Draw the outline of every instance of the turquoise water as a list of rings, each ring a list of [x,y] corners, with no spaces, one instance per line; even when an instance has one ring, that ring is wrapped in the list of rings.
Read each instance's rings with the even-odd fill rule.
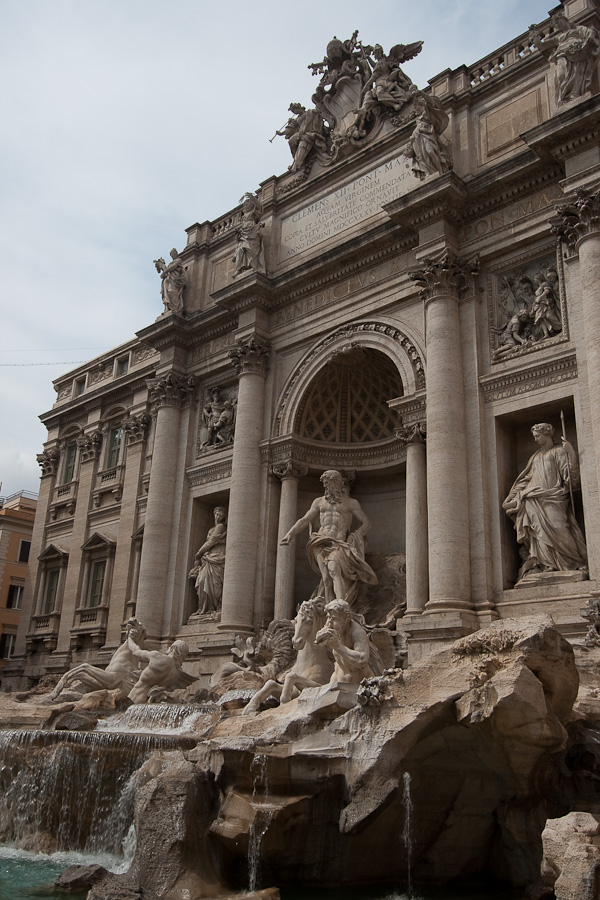
[[[58,875],[70,865],[97,862],[114,871],[124,870],[124,861],[112,857],[86,856],[75,853],[59,853],[48,856],[0,847],[0,900],[44,900],[68,897],[72,900],[85,900],[86,894],[59,894],[53,891],[53,884]],[[282,900],[522,900],[521,894],[493,888],[477,890],[439,888],[415,889],[409,894],[389,888],[345,888],[336,891],[312,888],[281,888]]]
[[[86,856],[80,853],[60,852],[50,856],[7,848],[0,846],[0,900],[46,900],[50,898],[67,897],[71,900],[85,900],[86,892],[82,894],[69,894],[53,892],[53,884],[57,877],[68,867],[75,864],[99,863],[112,871],[122,871],[125,867],[123,859],[110,856]]]

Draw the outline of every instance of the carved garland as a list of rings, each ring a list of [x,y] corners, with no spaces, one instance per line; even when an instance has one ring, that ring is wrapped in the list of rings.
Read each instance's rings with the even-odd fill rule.
[[[383,334],[399,342],[409,358],[418,389],[425,388],[425,373],[423,363],[418,351],[415,346],[402,331],[392,326],[374,322],[364,322],[344,325],[318,343],[297,367],[280,402],[276,417],[275,435],[279,435],[281,431],[281,423],[287,402],[299,379],[304,371],[322,351],[322,350],[342,337],[348,337],[352,335],[367,332]]]

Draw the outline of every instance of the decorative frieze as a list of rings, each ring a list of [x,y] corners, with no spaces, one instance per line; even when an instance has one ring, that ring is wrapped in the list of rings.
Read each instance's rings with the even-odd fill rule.
[[[41,468],[42,472],[41,473],[42,477],[55,474],[60,456],[59,449],[54,448],[41,452],[43,453],[37,455],[36,459]]]
[[[569,203],[557,205],[556,210],[557,215],[550,219],[551,230],[568,244],[571,248],[575,249],[578,240],[592,233],[600,232],[600,190],[592,194],[583,189],[575,191],[575,198]]]
[[[148,413],[143,412],[137,415],[133,415],[123,421],[123,429],[127,436],[129,445],[141,442],[145,438],[151,418]]]
[[[348,446],[319,444],[301,440],[296,437],[277,441],[266,441],[261,444],[261,456],[263,464],[268,465],[273,473],[275,467],[285,467],[292,458],[295,466],[301,467],[306,466],[312,469],[322,471],[329,468],[342,471],[358,470],[383,467],[403,461],[406,457],[406,449],[397,436],[382,441]]]
[[[572,380],[577,378],[577,362],[575,353],[528,368],[504,373],[498,376],[482,378],[480,382],[484,398],[484,402],[488,403],[527,393],[540,389],[553,386],[560,382]]]
[[[154,379],[148,379],[149,399],[154,414],[161,406],[175,406],[180,407],[194,398],[196,392],[197,378],[193,375],[184,376],[170,372],[162,376]]]
[[[409,278],[415,282],[421,289],[421,296],[426,301],[442,296],[459,296],[472,293],[475,285],[475,279],[479,272],[479,262],[476,256],[467,261],[454,256],[451,252],[445,250],[435,256],[423,258],[421,268],[408,271]]]
[[[99,429],[91,433],[79,436],[76,441],[80,454],[81,463],[98,459],[102,442],[102,431]]]
[[[230,350],[228,354],[238,376],[249,373],[265,375],[267,367],[268,358],[270,351],[270,342],[252,335],[236,340],[234,347]]]
[[[227,459],[222,459],[217,462],[188,469],[186,473],[190,487],[197,487],[230,478],[231,474],[232,460],[230,455]]]
[[[135,364],[140,363],[153,356],[158,356],[158,351],[148,345],[142,344],[139,348],[134,351],[134,360]]]

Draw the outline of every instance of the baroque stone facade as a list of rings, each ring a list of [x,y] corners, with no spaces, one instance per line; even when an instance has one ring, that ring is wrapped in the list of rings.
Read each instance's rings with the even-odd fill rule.
[[[402,69],[420,50],[421,42],[384,49],[353,39],[329,42],[323,62],[310,66],[318,81],[311,110],[292,102],[292,117],[281,133],[292,150],[291,171],[269,179],[219,220],[187,228],[187,243],[168,266],[159,260],[165,311],[127,343],[56,380],[57,403],[42,417],[49,435],[40,457],[41,487],[19,635],[5,678],[16,687],[83,662],[106,663],[124,636],[124,624],[134,613],[146,628],[150,648],[185,639],[191,648],[186,666],[207,680],[240,635],[244,640],[276,618],[286,618],[316,587],[301,535],[285,546],[281,540],[321,493],[320,476],[326,469],[340,469],[370,523],[365,561],[406,559],[406,597],[390,596],[389,611],[406,606],[397,626],[408,640],[409,663],[499,618],[549,612],[567,638],[586,634],[581,609],[598,594],[600,566],[600,106],[597,4],[589,0],[565,0],[563,11],[472,66],[443,71],[421,91]],[[580,481],[566,474],[567,519],[576,523],[587,547],[575,574],[545,570],[523,578],[523,542],[501,504],[534,452],[530,429],[541,422],[554,426],[554,443],[573,447],[559,459],[579,461]],[[190,571],[220,507],[227,511],[226,552],[219,608],[202,617]],[[369,624],[374,587],[361,585],[357,602]],[[585,35],[584,59],[570,58],[570,35]],[[170,268],[180,277],[167,291]]]

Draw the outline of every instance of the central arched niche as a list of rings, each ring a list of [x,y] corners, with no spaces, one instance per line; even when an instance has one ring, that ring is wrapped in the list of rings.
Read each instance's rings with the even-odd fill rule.
[[[376,350],[351,346],[334,353],[331,358],[312,380],[301,401],[294,425],[294,433],[303,438],[330,443],[361,443],[380,440],[393,435],[398,426],[397,416],[387,405],[386,401],[401,396],[403,391],[401,378],[392,361],[384,354]]]
[[[298,495],[298,516],[304,515],[316,497],[323,493],[318,477],[323,469],[335,467],[356,474],[350,492],[360,503],[372,526],[367,538],[367,559],[380,576],[381,585],[377,588],[361,586],[358,601],[370,623],[383,620],[390,608],[405,597],[404,557],[405,545],[405,464],[403,459],[383,467],[368,467],[369,446],[394,437],[399,425],[396,413],[389,408],[386,401],[404,395],[402,380],[395,363],[384,352],[352,344],[334,352],[309,382],[300,400],[294,420],[293,435],[312,443],[313,450],[321,444],[323,451],[323,464],[318,471],[311,465],[309,474],[300,481]],[[306,542],[309,534],[305,531],[296,540],[295,603],[308,598],[318,583],[318,575],[310,569],[306,556]],[[343,458],[353,460],[351,465],[333,462],[343,446]],[[353,446],[357,453],[347,452]]]

